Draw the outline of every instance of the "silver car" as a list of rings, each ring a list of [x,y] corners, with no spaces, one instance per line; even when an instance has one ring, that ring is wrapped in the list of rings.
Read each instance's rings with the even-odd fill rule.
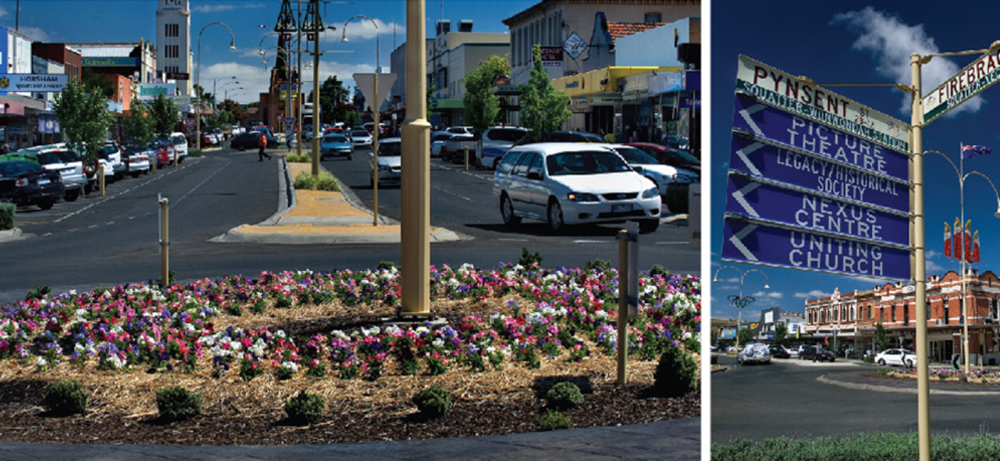
[[[758,363],[771,363],[771,358],[770,349],[768,345],[761,343],[749,343],[738,353],[737,362],[741,364]]]
[[[379,141],[377,173],[379,185],[386,184],[397,185],[401,185],[401,138],[394,137],[385,139]],[[374,154],[369,154],[373,157],[370,165],[371,169],[375,170]],[[369,175],[370,185],[374,187],[374,181],[373,176]]]

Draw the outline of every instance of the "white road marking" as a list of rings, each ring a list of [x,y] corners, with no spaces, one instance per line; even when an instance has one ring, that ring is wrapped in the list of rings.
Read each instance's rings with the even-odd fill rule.
[[[658,245],[687,245],[690,243],[686,241],[676,241],[674,242],[656,242],[653,244]]]

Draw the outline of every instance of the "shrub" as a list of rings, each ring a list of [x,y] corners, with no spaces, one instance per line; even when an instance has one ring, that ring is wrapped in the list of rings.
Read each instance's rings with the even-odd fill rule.
[[[697,379],[698,365],[690,355],[675,347],[670,347],[662,354],[654,375],[654,391],[659,395],[670,397],[682,396],[696,389],[697,385]]]
[[[16,205],[9,203],[0,203],[0,230],[9,230],[15,228],[16,216]]]
[[[316,179],[311,173],[305,172],[300,172],[298,176],[295,177],[293,185],[294,189],[305,190],[316,190]]]
[[[189,149],[188,156],[194,158],[199,158],[203,156],[203,151],[199,149]]]
[[[301,390],[298,394],[288,400],[285,405],[285,411],[290,421],[296,424],[311,424],[319,420],[323,415],[325,408],[325,404],[322,398],[317,395],[308,393]]]
[[[571,419],[567,416],[556,410],[548,409],[546,415],[541,418],[538,422],[540,428],[547,431],[551,430],[568,429],[573,426]]]
[[[263,371],[261,367],[255,362],[247,359],[242,359],[240,368],[239,375],[244,381],[250,381],[256,377],[262,375]]]
[[[48,285],[43,285],[35,288],[29,291],[26,295],[25,300],[27,301],[36,300],[40,300],[50,293],[51,289]]]
[[[667,186],[667,189],[665,199],[665,203],[670,212],[675,214],[688,213],[689,204],[688,195],[689,184],[680,184],[672,183]]]
[[[379,263],[376,268],[377,271],[390,271],[394,269],[398,271],[402,268],[399,264],[393,261],[389,261],[385,260],[380,262]]]
[[[438,418],[448,412],[452,404],[451,397],[449,391],[438,385],[433,385],[417,393],[413,398],[413,402],[418,408],[420,414],[429,418]]]
[[[862,358],[862,359],[864,363],[874,363],[874,357],[870,355],[867,355]]]
[[[293,186],[295,189],[306,190],[340,191],[339,183],[329,172],[321,172],[317,178],[310,173],[306,172],[302,172],[295,178]]]
[[[167,420],[173,421],[184,420],[200,414],[202,409],[200,395],[191,392],[178,386],[171,386],[159,390],[156,394],[156,401],[158,410],[161,417]]]
[[[307,154],[300,154],[302,155],[296,154],[291,153],[286,156],[286,162],[297,163],[307,163],[311,162],[311,157]]]
[[[85,412],[88,403],[89,393],[80,382],[75,380],[63,380],[53,383],[48,389],[44,398],[43,405],[50,413],[61,415],[67,415]]]
[[[599,259],[588,261],[586,264],[585,269],[589,271],[606,272],[611,271],[611,262]]]
[[[655,264],[649,272],[649,276],[654,276],[659,275],[665,278],[670,276],[670,272],[665,267],[660,264]]]
[[[522,254],[518,262],[518,264],[525,267],[529,267],[536,263],[540,265],[543,259],[541,255],[537,252],[529,252],[527,248],[523,246],[522,250]]]
[[[576,384],[565,381],[556,384],[550,388],[546,395],[550,405],[556,408],[563,409],[568,409],[580,404],[583,402],[584,398],[579,388]]]

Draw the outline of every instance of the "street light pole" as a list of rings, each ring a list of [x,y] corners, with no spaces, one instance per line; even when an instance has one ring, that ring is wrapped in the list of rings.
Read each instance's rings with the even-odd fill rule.
[[[742,311],[745,307],[755,301],[755,298],[751,296],[744,296],[743,292],[744,286],[744,280],[746,275],[752,272],[757,272],[761,274],[765,277],[765,283],[764,288],[769,290],[768,277],[761,269],[750,269],[746,271],[742,271],[734,266],[727,265],[719,268],[713,276],[713,282],[718,282],[718,273],[725,269],[731,269],[737,271],[740,275],[740,284],[739,295],[730,295],[728,298],[731,304],[738,309],[738,318],[736,330],[736,347],[738,351],[740,344],[739,334],[742,321],[741,319]]]
[[[375,29],[376,33],[376,68],[373,81],[373,90],[375,101],[370,103],[373,110],[373,116],[374,128],[372,149],[373,153],[374,167],[372,172],[373,196],[373,226],[378,226],[378,191],[379,179],[378,175],[379,171],[378,164],[378,142],[380,131],[380,106],[381,102],[378,96],[378,86],[379,74],[381,73],[380,60],[379,32],[376,22],[370,17],[363,15],[356,15],[345,22],[342,34],[342,42],[347,42],[346,32],[348,24],[355,19],[366,19],[370,21]]]
[[[202,35],[207,28],[214,25],[219,25],[226,28],[231,33],[231,42],[230,49],[235,51],[235,37],[231,29],[225,24],[221,22],[214,22],[208,24],[202,28],[198,35],[198,54],[196,72],[196,131],[196,149],[201,150],[200,120],[201,118],[201,97],[200,93],[204,93],[200,83],[200,69],[201,47],[201,39]]]

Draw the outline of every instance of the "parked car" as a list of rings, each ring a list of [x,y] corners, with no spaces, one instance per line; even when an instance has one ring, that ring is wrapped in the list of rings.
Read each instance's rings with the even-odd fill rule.
[[[762,343],[749,343],[744,346],[737,356],[737,362],[744,365],[752,363],[771,363],[771,355],[769,346]]]
[[[401,138],[392,137],[379,141],[377,173],[380,186],[384,183],[388,184],[397,185],[401,184],[401,160],[402,142]],[[376,168],[374,162],[374,154],[369,154],[373,157],[370,166],[373,170]],[[370,174],[370,184],[374,187],[374,181]]]
[[[231,148],[238,149],[239,151],[243,151],[247,149],[255,150],[259,148],[259,140],[261,131],[251,131],[239,135],[232,139],[231,144]],[[267,140],[267,148],[275,148],[279,147],[278,139],[268,131],[263,131],[264,134]]]
[[[366,130],[360,129],[362,130],[352,130],[350,134],[351,142],[355,148],[372,148],[372,136]]]
[[[661,206],[660,197],[655,184],[637,173],[614,151],[600,146],[571,143],[541,143],[512,148],[502,159],[494,175],[493,194],[498,200],[504,224],[510,226],[518,224],[524,218],[546,221],[553,232],[560,232],[568,225],[614,222],[639,221],[640,232],[651,232],[657,229],[660,220]]]
[[[445,143],[453,134],[443,131],[431,132],[431,147],[430,156],[433,157],[441,157],[441,150]]]
[[[453,163],[464,163],[465,159],[465,149],[468,149],[470,154],[470,161],[474,162],[475,158],[474,156],[479,137],[473,134],[459,133],[451,133],[451,136],[445,140],[440,152],[441,159]]]
[[[835,355],[821,346],[817,345],[813,345],[811,346],[802,346],[800,347],[798,356],[800,360],[805,360],[821,361],[835,362]]]
[[[698,175],[694,172],[662,164],[657,161],[653,157],[634,147],[622,145],[608,145],[624,158],[635,171],[651,180],[656,184],[661,196],[665,197],[669,184],[689,184],[698,182]]]
[[[876,355],[875,362],[882,366],[903,366],[908,368],[912,368],[918,363],[916,354],[912,351],[904,349],[888,349]]]
[[[115,141],[106,141],[99,156],[106,161],[112,168],[116,180],[124,177],[126,168],[122,158],[122,149]]]
[[[182,163],[188,155],[188,142],[183,133],[175,132],[168,135],[162,135],[157,138],[161,140],[167,140],[172,144],[174,149],[176,149],[177,163]],[[173,152],[171,152],[171,162],[173,159]]]
[[[528,134],[529,130],[521,127],[493,127],[487,129],[482,136],[481,141],[476,149],[476,160],[478,165],[484,168],[495,170],[497,165],[505,153],[518,141],[523,138]]]
[[[38,164],[27,161],[5,161],[0,163],[0,202],[7,202],[14,203],[17,207],[35,205],[44,210],[50,209],[64,194],[64,187],[60,173],[56,171],[47,169]]]
[[[37,146],[21,152],[33,155],[34,161],[46,169],[59,172],[61,176],[64,189],[64,200],[71,202],[76,200],[87,191],[87,179],[84,173],[82,160],[74,153],[66,148],[64,144],[56,144],[52,145]]]
[[[354,148],[345,135],[337,133],[325,135],[321,140],[320,148],[321,158],[332,156],[345,157],[351,161]]]
[[[475,132],[471,126],[453,126],[445,129],[444,131],[449,132],[447,133],[458,134],[471,135]]]
[[[701,161],[689,153],[683,150],[662,145],[657,144],[636,142],[637,143],[626,143],[625,145],[635,147],[652,156],[661,164],[668,165],[694,172],[700,175],[701,167]]]
[[[776,345],[770,345],[770,353],[773,358],[791,358],[791,354],[789,350],[788,350],[782,346]]]
[[[147,173],[151,170],[151,160],[156,154],[151,144],[141,148],[136,144],[126,146],[123,150],[125,154],[124,162],[126,169],[126,173],[134,178],[142,174]]]

